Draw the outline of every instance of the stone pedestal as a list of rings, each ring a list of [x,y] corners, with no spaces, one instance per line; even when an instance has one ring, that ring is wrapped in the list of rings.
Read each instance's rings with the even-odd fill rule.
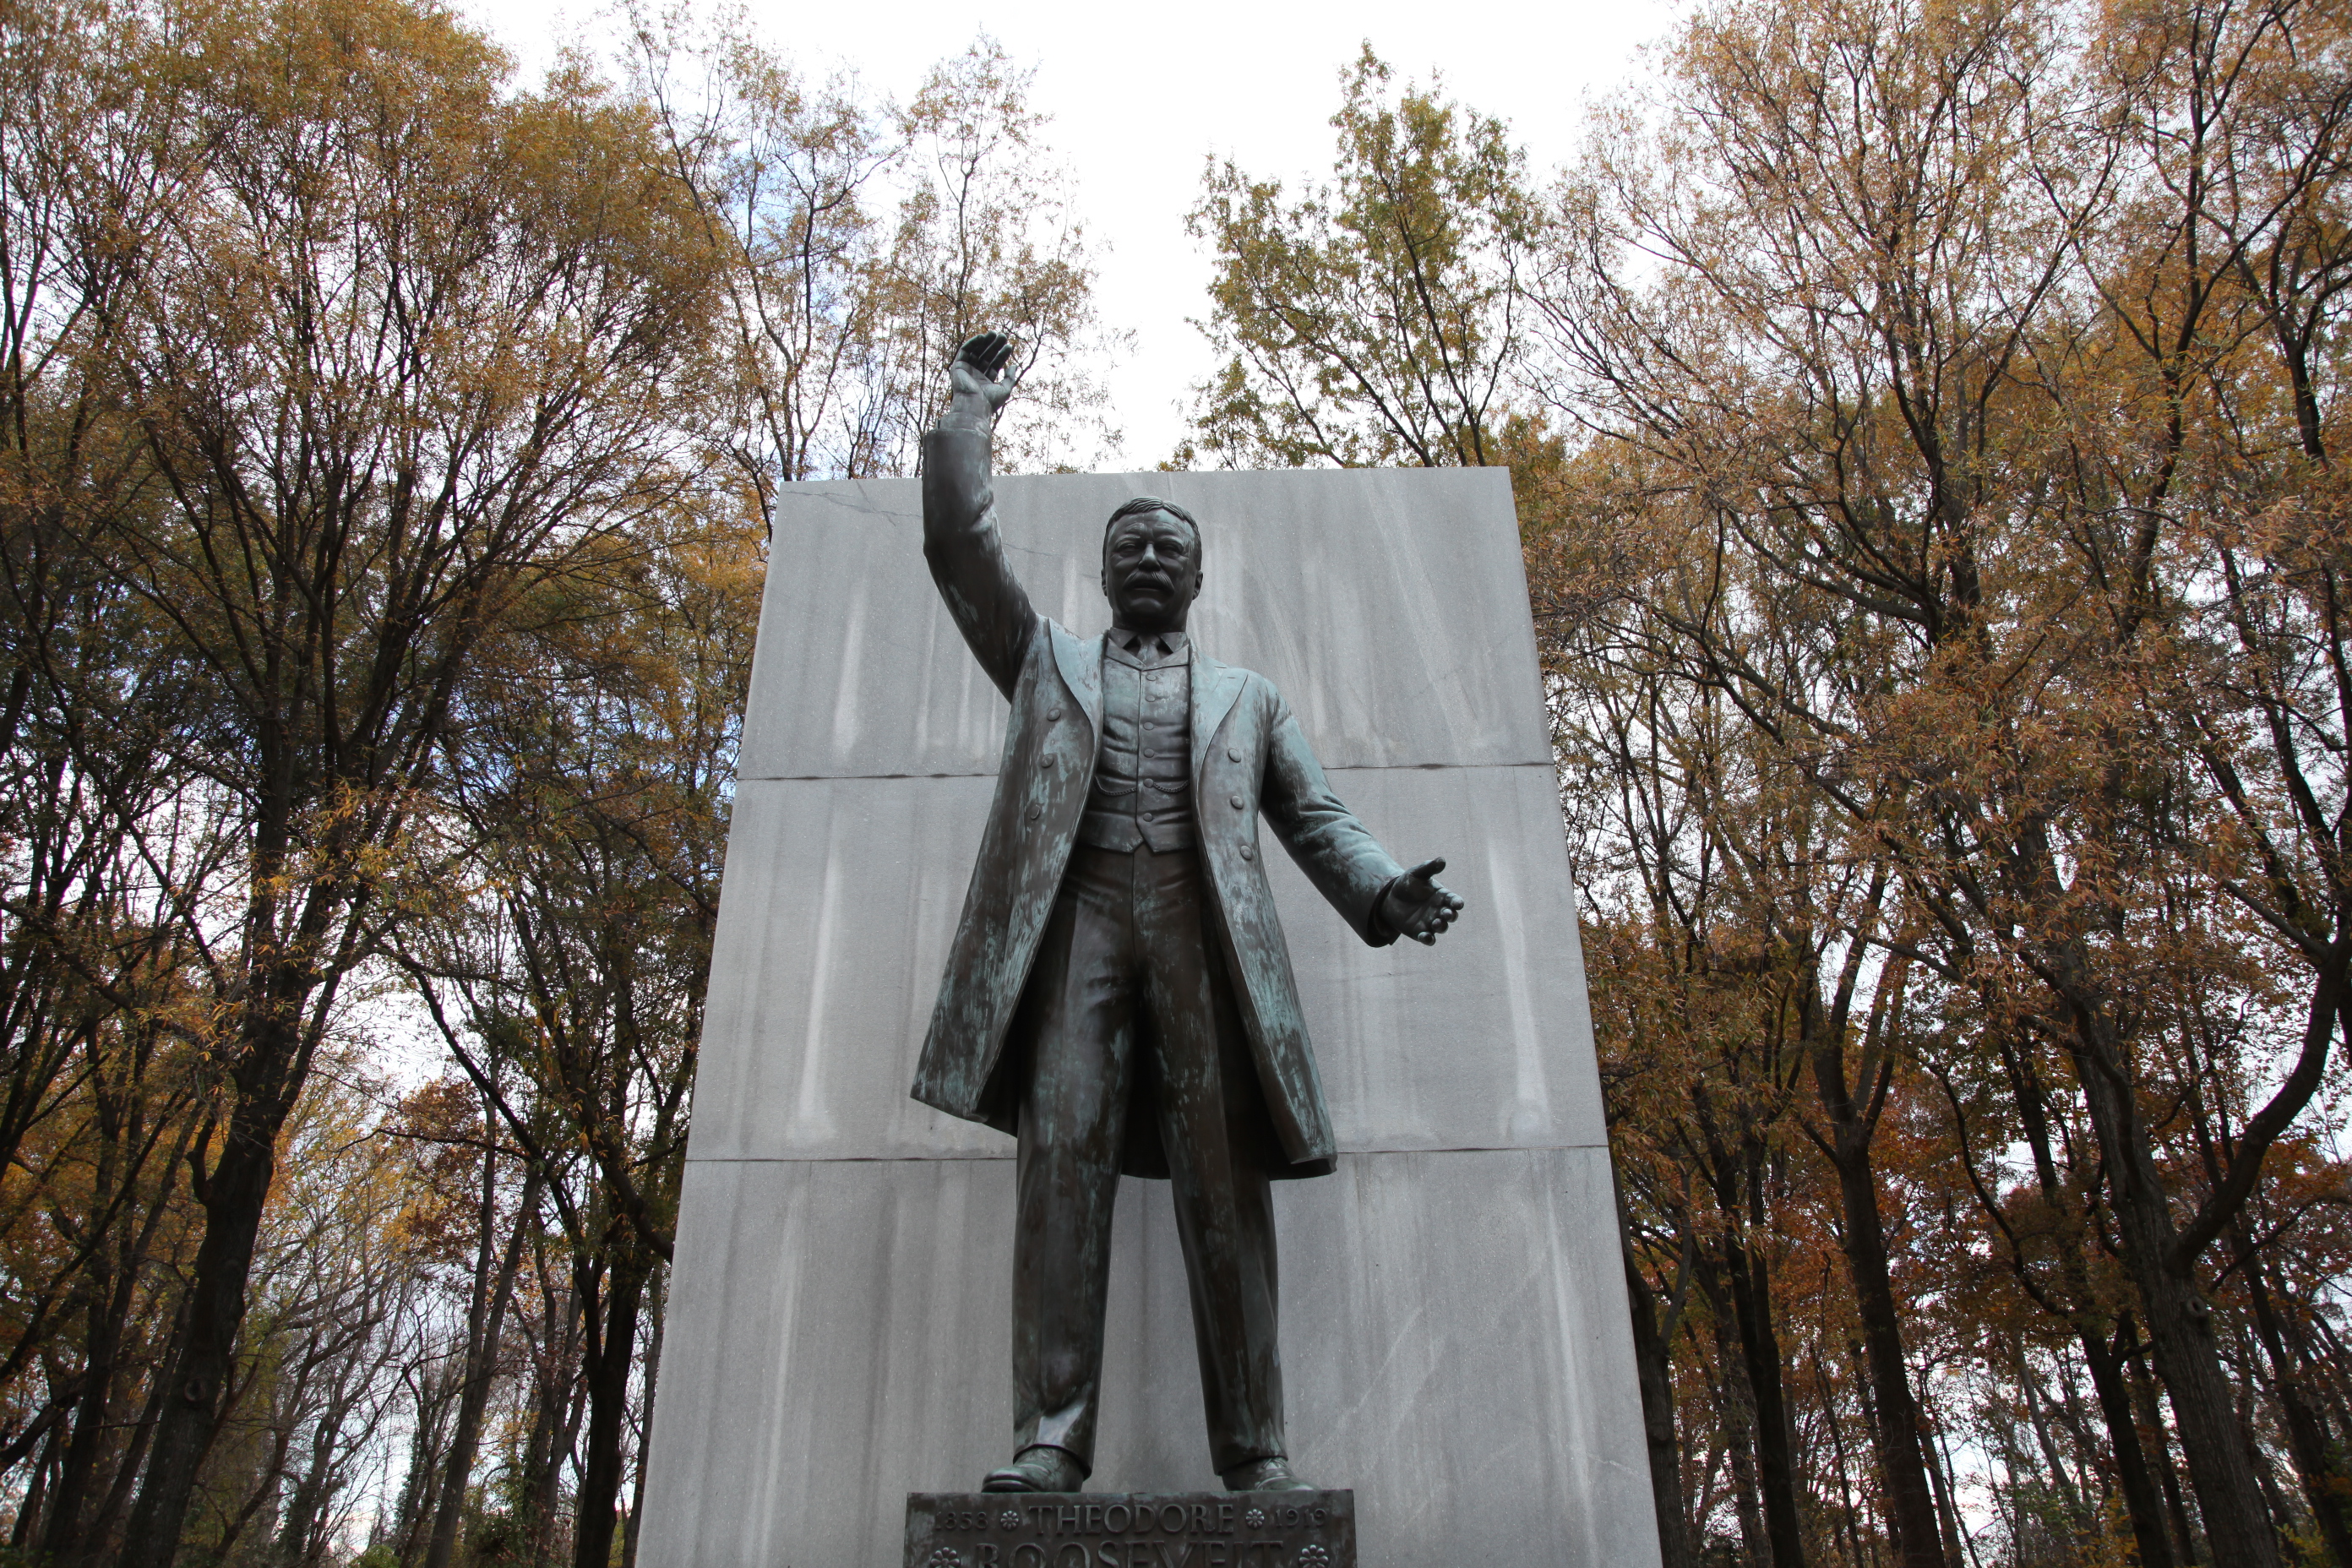
[[[1290,1457],[1301,1475],[1354,1487],[1365,1561],[1383,1568],[1455,1568],[1466,1563],[1643,1568],[1658,1557],[1570,882],[1507,480],[1500,470],[1036,477],[996,482],[1006,542],[1039,610],[1086,636],[1108,620],[1097,582],[1103,520],[1133,493],[1169,495],[1202,520],[1207,583],[1191,629],[1206,651],[1272,679],[1299,716],[1339,794],[1405,864],[1442,853],[1469,910],[1438,947],[1364,948],[1282,856],[1268,864],[1342,1153],[1334,1178],[1276,1184]],[[914,481],[788,486],[777,525],[744,742],[652,1435],[641,1560],[646,1568],[889,1568],[902,1559],[904,1500],[969,1485],[1012,1457],[1009,1349],[1012,1140],[906,1098],[1002,752],[1005,708],[939,605],[923,563]],[[1181,1264],[1165,1184],[1127,1181],[1118,1198],[1096,1487],[1213,1492]]]
[[[1269,1493],[1003,1494],[975,1493],[915,1494],[907,1499],[904,1568],[1357,1568],[1354,1494],[1349,1490]]]

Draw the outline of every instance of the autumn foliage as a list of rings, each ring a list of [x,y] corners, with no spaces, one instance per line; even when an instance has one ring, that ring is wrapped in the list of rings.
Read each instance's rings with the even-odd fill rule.
[[[1214,268],[1202,323],[1218,356],[1176,464],[1498,464],[1513,473],[1578,879],[1656,1514],[1670,1568],[2352,1565],[2352,1173],[2339,1151],[2352,983],[2352,495],[2341,479],[2352,281],[2352,16],[2318,3],[1716,0],[1682,19],[1645,85],[1596,106],[1579,157],[1538,172],[1507,126],[1363,55],[1341,76],[1330,180],[1298,190],[1213,163],[1191,218]],[[1000,453],[1031,468],[1086,460],[1108,434],[1087,247],[1013,62],[982,40],[898,104],[803,75],[737,21],[641,10],[535,84],[447,11],[405,0],[0,0],[0,1496],[8,1560],[55,1565],[632,1563],[707,970],[772,500],[785,482],[908,471],[951,346],[982,324],[1010,331],[1033,371]]]
[[[897,472],[948,344],[986,320],[1058,363],[1037,400],[1055,421],[1007,437],[1040,464],[1075,454],[1097,409],[1084,240],[1058,214],[1018,68],[985,41],[942,63],[904,107],[807,81],[734,24],[635,15],[603,61],[569,54],[538,84],[444,8],[402,0],[0,3],[0,1487],[12,1560],[51,1564],[630,1562],[698,1035],[773,485],[818,473]]]
[[[1210,329],[1231,357],[1200,402],[1194,458],[1506,463],[1514,468],[1580,881],[1660,1527],[1669,1563],[2352,1563],[2352,1367],[2342,1357],[2346,1168],[2335,1147],[2352,986],[2352,649],[2345,617],[2343,311],[2352,274],[2352,33],[2340,8],[2298,5],[1811,4],[1730,0],[1690,16],[1649,88],[1600,107],[1584,155],[1540,187],[1511,166],[1493,122],[1363,61],[1346,81],[1336,183],[1298,198],[1219,169],[1195,217],[1218,251]]]

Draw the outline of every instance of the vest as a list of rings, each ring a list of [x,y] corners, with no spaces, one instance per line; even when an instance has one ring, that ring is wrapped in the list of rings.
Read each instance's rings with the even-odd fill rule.
[[[1162,654],[1154,637],[1143,635],[1133,651],[1120,645],[1134,635],[1113,630],[1105,639],[1102,667],[1103,717],[1093,782],[1076,837],[1080,844],[1123,853],[1147,844],[1156,854],[1192,849],[1197,842],[1190,781],[1190,647],[1187,641]]]

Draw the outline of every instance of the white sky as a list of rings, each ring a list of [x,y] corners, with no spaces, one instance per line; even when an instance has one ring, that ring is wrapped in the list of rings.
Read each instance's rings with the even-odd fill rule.
[[[820,78],[847,67],[871,89],[903,100],[930,66],[987,32],[1020,64],[1034,68],[1033,107],[1050,118],[1045,138],[1076,176],[1075,207],[1096,244],[1098,306],[1105,325],[1134,332],[1134,349],[1107,377],[1116,425],[1123,427],[1122,466],[1148,468],[1168,455],[1181,433],[1190,388],[1213,368],[1204,339],[1187,321],[1204,312],[1209,260],[1182,228],[1208,155],[1233,156],[1248,174],[1297,188],[1303,177],[1328,175],[1340,71],[1367,38],[1401,78],[1423,82],[1436,70],[1454,99],[1506,121],[1539,173],[1566,161],[1574,150],[1585,100],[1604,95],[1642,69],[1641,46],[1662,38],[1680,7],[1675,0],[1615,0],[1606,5],[1486,4],[1452,14],[1442,5],[1381,0],[1210,0],[1151,5],[1076,5],[1062,0],[839,0],[751,12],[807,74]],[[456,0],[536,74],[560,36],[594,45],[606,26],[596,0]]]

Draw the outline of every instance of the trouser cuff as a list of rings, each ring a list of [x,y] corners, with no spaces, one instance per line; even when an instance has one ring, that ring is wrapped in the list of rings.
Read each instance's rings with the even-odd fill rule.
[[[1016,1449],[1036,1447],[1052,1447],[1070,1455],[1084,1473],[1092,1473],[1093,1451],[1091,1410],[1083,1405],[1041,1416],[1016,1433]]]

